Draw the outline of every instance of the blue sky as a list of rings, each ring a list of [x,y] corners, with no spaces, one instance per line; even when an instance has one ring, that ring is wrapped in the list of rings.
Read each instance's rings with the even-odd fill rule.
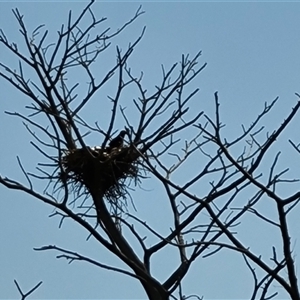
[[[280,99],[271,115],[266,118],[265,125],[270,132],[285,118],[297,101],[294,92],[300,93],[300,35],[299,2],[174,2],[137,2],[98,2],[92,7],[97,17],[108,16],[107,24],[113,28],[119,27],[132,16],[140,3],[145,13],[115,41],[124,48],[139,35],[143,26],[147,26],[145,35],[129,62],[136,72],[145,72],[145,87],[150,90],[161,80],[161,63],[167,67],[180,60],[182,54],[194,55],[202,49],[200,62],[209,64],[192,85],[200,87],[200,92],[192,107],[192,111],[203,110],[213,116],[213,93],[218,90],[221,104],[222,120],[227,125],[223,133],[230,138],[241,132],[241,124],[249,125],[263,107],[265,101],[270,102],[278,95]],[[86,242],[86,231],[67,220],[62,228],[58,229],[58,218],[47,218],[54,210],[19,192],[8,190],[0,185],[1,198],[0,203],[0,270],[0,299],[20,298],[12,280],[17,279],[25,292],[42,280],[44,284],[32,295],[31,299],[141,299],[145,296],[139,284],[132,279],[79,262],[69,264],[64,260],[55,258],[57,252],[35,252],[32,248],[52,244],[69,249],[117,266],[123,265],[93,241]],[[213,257],[199,260],[191,270],[191,274],[184,282],[187,292],[202,295],[207,299],[240,299],[249,297],[252,286],[246,283],[252,279],[241,258],[235,253],[225,251]],[[29,144],[28,136],[20,120],[7,116],[3,111],[22,111],[28,101],[5,82],[0,80],[1,99],[0,104],[0,124],[3,129],[0,133],[2,145],[0,161],[0,174],[23,181],[16,159],[17,154],[29,170],[33,170],[38,156]],[[61,24],[65,22],[70,8],[78,15],[86,2],[4,2],[0,1],[0,26],[11,41],[22,43],[11,9],[17,7],[25,17],[25,23],[31,29],[42,23],[55,35]],[[169,227],[163,222],[169,222],[162,190],[152,179],[145,181],[145,191],[136,191],[135,202],[139,212],[157,229],[167,233]],[[239,232],[244,243],[263,257],[271,256],[271,247],[279,243],[277,236],[266,227],[251,223],[251,218],[247,218]],[[298,117],[279,141],[273,154],[279,150],[283,151],[281,166],[289,165],[295,177],[300,166],[286,142],[290,137],[299,142]],[[171,255],[163,252],[154,261],[154,275],[163,280],[175,264]],[[82,114],[92,123],[99,120],[105,122],[106,111],[99,108],[99,102],[95,101]],[[299,227],[296,212],[290,218],[291,233],[296,250],[300,250],[298,245]],[[16,66],[17,61],[0,47],[0,61]],[[86,142],[97,145],[97,136],[93,136]],[[264,211],[272,210],[267,201],[261,206]],[[116,129],[122,129],[123,121],[119,117]],[[197,161],[192,164],[190,168],[201,163]],[[190,176],[188,171],[181,176]],[[136,117],[129,114],[132,120]],[[116,54],[112,52],[112,60]]]

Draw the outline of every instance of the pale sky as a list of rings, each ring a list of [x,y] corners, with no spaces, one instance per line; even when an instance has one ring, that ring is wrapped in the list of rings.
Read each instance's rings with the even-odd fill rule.
[[[201,64],[207,62],[207,66],[191,87],[199,86],[200,90],[192,110],[203,110],[213,116],[213,93],[218,91],[221,104],[222,122],[227,124],[223,134],[230,138],[241,132],[241,124],[249,125],[262,110],[266,101],[270,102],[279,96],[279,102],[264,124],[270,133],[281,123],[297,102],[296,92],[300,93],[300,2],[288,2],[255,1],[211,2],[138,1],[107,2],[97,1],[92,8],[97,17],[108,16],[107,26],[117,28],[132,16],[140,4],[146,13],[140,17],[114,42],[124,48],[138,36],[143,26],[147,27],[145,35],[130,60],[131,67],[138,73],[142,70],[145,74],[145,87],[150,90],[161,81],[161,64],[167,67],[180,60],[182,54],[194,55],[202,49]],[[62,228],[58,230],[59,218],[48,218],[53,209],[24,194],[0,186],[1,197],[0,204],[0,299],[20,299],[13,280],[17,280],[25,292],[42,280],[43,284],[29,299],[143,299],[145,295],[139,283],[131,278],[110,271],[102,270],[83,262],[68,264],[66,260],[56,258],[57,252],[35,252],[33,248],[51,244],[81,253],[108,264],[125,267],[94,241],[86,241],[87,233],[71,220],[66,220]],[[205,259],[199,258],[184,281],[186,292],[202,296],[206,299],[245,299],[250,297],[252,289],[251,275],[239,254],[224,250],[216,255]],[[0,163],[0,175],[24,181],[16,159],[18,155],[26,168],[33,171],[39,157],[29,142],[28,135],[20,120],[4,114],[4,111],[23,111],[29,101],[0,78],[1,99],[0,104],[0,137],[2,144]],[[53,37],[67,18],[68,12],[71,8],[76,16],[84,7],[86,2],[55,1],[49,2],[0,2],[0,27],[11,41],[21,44],[21,38],[11,9],[17,7],[24,16],[25,23],[31,30],[43,22]],[[153,226],[166,234],[169,227],[162,222],[169,219],[165,212],[164,193],[152,178],[145,182],[145,190],[137,190],[134,197],[139,213],[151,222]],[[278,237],[266,227],[251,223],[252,218],[246,218],[239,232],[245,244],[265,258],[272,256],[272,246],[279,243]],[[286,142],[290,137],[300,142],[298,124],[294,122],[272,153],[269,161],[279,149],[282,153],[281,168],[290,167],[293,173],[300,167],[300,163],[295,160],[291,164],[291,150]],[[173,258],[167,252],[161,252],[153,262],[153,274],[161,281],[174,269]],[[91,122],[107,120],[105,106],[95,100],[91,107],[83,110],[83,116]],[[299,271],[299,223],[295,209],[289,223]],[[17,60],[0,46],[0,62],[17,66]],[[86,142],[96,146],[98,136],[92,136]],[[273,209],[266,200],[261,209],[268,211]],[[125,125],[120,117],[117,124],[119,131]],[[110,56],[115,59],[115,51]],[[189,176],[188,171],[181,176]],[[114,91],[103,91],[107,94]]]

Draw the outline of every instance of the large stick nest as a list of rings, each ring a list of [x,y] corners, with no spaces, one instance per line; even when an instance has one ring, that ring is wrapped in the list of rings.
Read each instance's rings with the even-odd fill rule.
[[[139,169],[138,160],[139,156],[138,152],[135,148],[128,146],[130,147],[108,148],[110,147],[102,149],[98,147],[82,149],[75,149],[67,151],[62,160],[62,164],[64,171],[67,176],[67,182],[72,184],[74,189],[78,191],[83,188],[90,192],[99,192],[112,204],[117,204],[117,200],[120,198],[124,198],[128,192],[127,189],[128,182],[124,183],[127,178],[137,181],[139,178]]]

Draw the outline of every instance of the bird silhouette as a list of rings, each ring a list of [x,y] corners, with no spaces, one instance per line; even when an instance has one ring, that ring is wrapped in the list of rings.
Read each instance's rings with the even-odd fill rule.
[[[109,148],[118,148],[123,146],[124,138],[127,133],[127,131],[123,130],[119,133],[119,135],[118,136],[111,140],[111,142],[109,144]]]

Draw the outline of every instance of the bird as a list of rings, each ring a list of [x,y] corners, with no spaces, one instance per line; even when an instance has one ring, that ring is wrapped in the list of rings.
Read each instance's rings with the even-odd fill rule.
[[[127,133],[127,131],[126,130],[122,130],[117,137],[116,137],[110,141],[109,146],[110,149],[114,148],[118,148],[123,146],[124,138]]]

